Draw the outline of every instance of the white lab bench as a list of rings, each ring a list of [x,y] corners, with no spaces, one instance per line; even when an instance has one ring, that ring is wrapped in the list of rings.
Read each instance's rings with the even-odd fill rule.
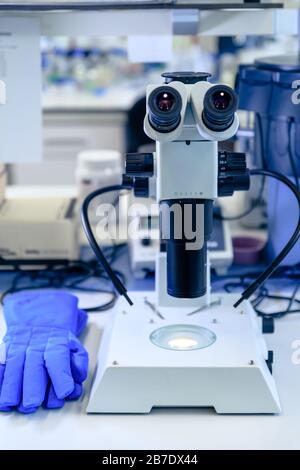
[[[8,413],[0,413],[0,449],[184,449],[300,449],[300,365],[294,365],[291,360],[293,341],[300,338],[299,316],[291,316],[276,322],[275,334],[266,336],[269,348],[274,350],[275,357],[274,372],[282,403],[282,414],[277,416],[259,415],[218,415],[211,409],[155,409],[148,415],[87,415],[85,412],[96,362],[96,356],[103,329],[109,316],[108,313],[90,315],[87,331],[82,340],[90,355],[89,377],[85,385],[85,395],[81,401],[66,404],[63,409],[47,411],[42,409],[32,415],[22,415],[16,412]],[[84,293],[83,305],[91,305],[103,300],[96,294],[90,294],[88,299]],[[0,311],[0,337],[4,332],[4,325],[2,313]]]
[[[91,149],[101,149],[116,150],[123,154],[126,150],[126,134],[127,114],[136,101],[143,95],[143,88],[119,87],[106,90],[99,96],[81,92],[75,92],[63,90],[53,90],[43,95],[43,160],[39,163],[30,164],[30,163],[13,165],[10,170],[10,180],[13,184],[28,185],[32,184],[47,185],[55,184],[61,185],[74,184],[75,176],[76,158],[81,151]]]

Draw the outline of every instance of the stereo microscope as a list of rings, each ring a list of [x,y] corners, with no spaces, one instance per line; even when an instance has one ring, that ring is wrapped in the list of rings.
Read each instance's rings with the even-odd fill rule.
[[[144,123],[145,133],[156,142],[156,153],[128,154],[126,160],[126,169],[122,187],[133,188],[137,197],[155,197],[160,209],[160,249],[156,263],[156,292],[125,292],[116,302],[103,337],[99,353],[97,370],[92,389],[87,411],[105,413],[149,413],[153,407],[213,407],[217,413],[279,413],[280,404],[270,365],[271,352],[267,350],[260,323],[249,301],[245,299],[240,306],[236,294],[211,294],[209,260],[207,253],[207,242],[211,234],[214,201],[221,196],[231,196],[235,191],[249,189],[249,175],[244,154],[218,151],[218,142],[232,138],[238,130],[237,96],[229,86],[208,83],[209,73],[164,73],[165,84],[149,86],[147,90],[147,108]]]

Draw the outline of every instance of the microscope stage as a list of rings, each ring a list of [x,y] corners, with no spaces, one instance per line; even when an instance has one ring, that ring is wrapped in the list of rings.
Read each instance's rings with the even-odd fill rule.
[[[231,294],[213,295],[210,308],[198,309],[193,308],[155,307],[155,294],[151,292],[135,292],[130,294],[135,306],[130,307],[123,298],[119,299],[112,313],[112,319],[104,334],[99,353],[97,370],[87,411],[105,413],[149,413],[153,407],[213,407],[219,413],[277,413],[281,410],[274,380],[266,363],[268,353],[257,318],[249,302],[245,302],[236,310],[232,306],[237,296]]]

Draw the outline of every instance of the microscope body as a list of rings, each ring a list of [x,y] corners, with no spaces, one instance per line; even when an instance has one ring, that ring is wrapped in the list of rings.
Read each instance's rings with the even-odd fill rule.
[[[207,256],[207,242],[212,232],[213,220],[213,202],[217,197],[218,163],[217,141],[201,141],[193,140],[187,141],[181,140],[165,143],[157,142],[156,147],[157,182],[157,200],[160,210],[161,250],[157,256],[156,269],[156,285],[157,303],[162,306],[175,305],[209,305],[210,299],[209,272],[210,274],[209,263]],[[172,223],[172,212],[174,216],[174,222],[180,225],[177,239]]]
[[[207,241],[211,234],[212,229],[213,201],[218,197],[218,142],[201,139],[194,119],[189,101],[189,95],[192,85],[187,85],[186,90],[188,97],[186,109],[181,128],[176,136],[170,136],[173,140],[156,140],[156,200],[160,209],[160,221],[161,249],[157,256],[156,267],[156,288],[157,302],[158,306],[187,305],[209,305],[210,301],[209,274],[210,270],[207,255]],[[181,217],[182,231],[177,239],[172,232],[171,221],[172,210],[175,217]],[[145,129],[149,136],[153,133],[146,115],[145,122]],[[197,227],[197,234],[192,242],[193,226]],[[155,138],[160,139],[160,135]]]
[[[235,294],[213,294],[210,302],[209,270],[206,243],[211,231],[213,202],[218,196],[231,195],[236,190],[249,188],[249,178],[244,155],[218,152],[217,143],[234,135],[238,125],[233,91],[223,86],[214,87],[205,81],[207,74],[176,74],[164,76],[171,81],[162,87],[149,87],[147,95],[147,111],[145,119],[145,132],[156,141],[156,153],[128,154],[126,161],[126,175],[137,196],[156,197],[160,207],[161,251],[158,256],[156,272],[156,292],[131,292],[132,307],[122,295],[111,312],[109,326],[105,331],[98,357],[98,366],[87,410],[91,413],[149,413],[153,407],[213,407],[217,413],[279,413],[280,403],[274,380],[267,365],[269,354],[258,325],[255,313],[249,301],[245,301],[242,309],[234,309]]]
[[[144,123],[145,133],[156,142],[156,151],[152,159],[152,169],[149,173],[152,184],[147,186],[153,189],[143,195],[155,197],[160,209],[160,228],[161,248],[156,265],[156,282],[157,304],[161,306],[197,306],[210,304],[209,263],[207,257],[207,242],[211,235],[213,222],[213,202],[220,195],[233,194],[235,189],[249,189],[249,177],[244,154],[219,154],[217,142],[229,139],[236,133],[239,123],[236,112],[237,98],[233,90],[225,85],[212,85],[207,80],[210,74],[178,72],[163,75],[167,83],[161,86],[151,85],[147,88],[147,107]],[[126,168],[130,176],[135,176],[137,183],[139,178],[145,179],[143,157],[149,162],[151,157],[141,154],[139,172],[132,172],[136,156],[128,155]]]

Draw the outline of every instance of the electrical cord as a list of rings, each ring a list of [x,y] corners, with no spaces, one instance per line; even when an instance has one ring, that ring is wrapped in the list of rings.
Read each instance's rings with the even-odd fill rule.
[[[123,283],[113,271],[102,250],[98,244],[96,239],[93,233],[89,219],[89,207],[91,202],[97,197],[109,192],[113,192],[131,188],[131,184],[120,184],[118,185],[114,185],[98,189],[88,195],[85,199],[82,205],[81,212],[81,218],[83,227],[88,240],[91,247],[95,254],[97,259],[109,277],[118,293],[124,297],[131,306],[134,304],[127,294],[127,290]]]
[[[264,270],[258,270],[260,271],[255,270],[246,272],[242,271],[241,273],[232,272],[224,274],[217,274],[216,270],[212,267],[211,272],[213,281],[227,280],[239,278],[240,279],[247,279],[256,278],[264,272]],[[296,263],[298,264],[291,265],[278,266],[272,275],[272,277],[276,279],[287,278],[293,280],[300,280],[300,263]]]
[[[297,283],[296,287],[295,287],[291,296],[287,296],[272,294],[269,293],[269,289],[265,286],[261,286],[257,295],[251,302],[254,309],[258,316],[265,318],[279,319],[287,315],[292,314],[300,313],[300,301],[296,296],[299,290],[300,283]],[[265,311],[259,308],[263,301],[270,300],[278,302],[278,301],[282,302],[283,301],[288,302],[287,308],[283,310],[279,310],[271,312],[269,311]],[[223,287],[226,292],[231,293],[240,288],[241,287],[245,287],[245,277],[243,276],[239,281],[226,283]],[[293,303],[297,303],[299,306],[298,308],[292,310]]]
[[[273,273],[290,251],[294,246],[299,239],[300,235],[300,193],[295,185],[285,176],[270,170],[262,169],[260,170],[250,170],[250,175],[262,175],[270,177],[275,179],[286,185],[293,193],[298,203],[299,209],[298,222],[295,230],[287,243],[281,251],[276,257],[262,273],[244,290],[239,299],[234,305],[235,308],[239,306],[244,299],[249,299],[252,295]]]
[[[263,178],[260,190],[258,196],[253,200],[251,205],[247,210],[242,213],[235,216],[224,216],[221,214],[216,214],[215,217],[222,219],[220,220],[229,221],[235,221],[245,217],[251,213],[251,212],[261,204],[263,194],[265,185],[265,178]]]
[[[299,265],[295,265],[293,266],[280,266],[276,271],[272,277],[278,280],[283,279],[288,279],[291,281],[297,281],[296,285],[291,296],[274,294],[269,292],[269,288],[265,285],[259,287],[257,294],[251,301],[252,305],[258,316],[269,319],[279,319],[287,315],[300,313],[300,300],[295,297],[299,291],[300,285],[300,274]],[[225,281],[221,286],[222,289],[229,293],[235,292],[238,289],[244,288],[250,285],[250,279],[259,275],[257,272],[241,273],[231,273],[219,276],[212,270],[212,281],[213,283]],[[284,310],[269,311],[265,311],[261,308],[261,304],[267,300],[271,300],[277,302],[287,302],[287,306]],[[299,307],[292,309],[292,308],[295,303]]]
[[[94,292],[99,293],[110,294],[111,297],[109,301],[103,304],[98,305],[90,307],[81,307],[88,313],[99,312],[103,312],[113,307],[117,299],[117,297],[114,291],[109,291],[90,289],[85,289],[77,287],[72,289],[73,290],[84,292]],[[5,297],[8,295],[13,294],[20,292],[45,289],[49,289],[52,287],[47,285],[41,285],[33,286],[31,284],[20,287],[15,287],[4,292],[1,297],[1,304],[3,305]],[[61,286],[65,291],[69,288],[66,286]]]
[[[300,286],[299,282],[295,287],[291,297],[289,301],[289,303],[287,309],[289,311],[291,310],[292,306],[296,299],[296,296],[298,292]]]
[[[110,298],[106,303],[86,308],[83,309],[89,313],[106,311],[114,305],[117,299],[116,291],[105,289],[102,286],[96,289],[83,286],[83,283],[85,283],[93,278],[106,282],[111,279],[102,265],[100,265],[94,258],[88,261],[79,260],[73,261],[66,259],[58,259],[54,260],[44,259],[6,259],[0,256],[0,265],[5,269],[15,274],[10,287],[1,295],[1,304],[7,295],[22,291],[59,288],[84,292],[91,292],[109,294]],[[121,250],[126,244],[114,245],[106,247],[102,250],[103,256],[107,257],[107,262],[111,264],[117,259]],[[118,277],[124,285],[126,281],[124,276],[120,271],[110,268],[114,275]],[[28,286],[24,281],[29,278],[29,282]],[[38,268],[43,265],[42,269]]]
[[[83,308],[87,313],[99,312],[103,312],[109,309],[115,304],[117,297],[116,292],[101,285],[97,288],[83,285],[93,278],[99,281],[106,282],[110,279],[94,259],[90,261],[82,261],[82,260],[66,262],[64,259],[62,263],[56,261],[55,264],[52,260],[46,268],[38,270],[22,269],[23,264],[23,260],[12,260],[11,266],[15,269],[11,272],[15,274],[14,275],[11,285],[1,296],[1,303],[3,304],[4,299],[7,295],[22,291],[45,289],[65,289],[82,292],[107,293],[110,297],[108,301],[102,304],[89,307]],[[120,277],[125,284],[126,280],[120,271],[114,270],[114,273]],[[8,259],[5,265],[9,266]],[[29,279],[29,283],[23,282]]]
[[[266,312],[257,307],[265,300],[267,299],[275,301],[288,301],[290,305],[291,300],[292,301],[291,305],[295,302],[300,303],[298,299],[293,299],[285,296],[273,295],[269,294],[259,300],[254,306],[254,308],[258,316],[265,318],[279,319],[284,317],[287,315],[293,314],[300,313],[300,308],[292,310],[290,306],[287,307],[286,309],[273,312]]]
[[[224,216],[221,214],[217,214],[216,217],[222,220],[227,221],[236,221],[241,219],[249,215],[255,209],[261,204],[265,187],[265,177],[263,177],[261,187],[259,192],[256,198],[252,202],[249,208],[240,214],[233,216]],[[267,169],[267,165],[265,155],[265,148],[263,136],[263,131],[261,117],[258,113],[257,116],[258,132],[257,134],[259,138],[260,154],[261,154],[263,169]],[[269,134],[269,127],[268,132]]]
[[[288,242],[277,256],[269,265],[243,292],[238,300],[234,305],[235,308],[239,306],[243,300],[249,299],[258,288],[271,276],[299,239],[300,235],[300,193],[292,182],[285,176],[273,171],[265,169],[250,170],[250,175],[257,175],[270,177],[275,179],[286,185],[292,191],[296,198],[299,206],[299,214],[297,227]],[[90,224],[88,211],[91,201],[97,197],[108,192],[119,191],[125,189],[130,189],[131,185],[122,184],[110,186],[96,190],[87,196],[83,203],[81,211],[81,215],[83,227],[89,242],[98,260],[112,282],[115,288],[120,295],[124,296],[129,304],[133,306],[133,303],[127,294],[127,290],[122,282],[112,269],[103,252],[99,246],[95,238]]]
[[[234,216],[222,216],[221,214],[217,214],[216,217],[228,221],[234,221],[239,220],[247,216],[256,208],[261,204],[263,194],[265,185],[265,178],[263,178],[261,188],[258,195],[252,202],[251,206],[244,212],[238,215]],[[288,155],[293,175],[297,189],[300,190],[299,179],[295,160],[293,156],[293,153],[291,145],[292,137],[292,120],[288,124]],[[262,132],[262,124],[260,115],[257,115],[257,121],[259,130],[258,135],[259,136],[261,153],[263,166],[264,169],[267,169],[264,146]]]

